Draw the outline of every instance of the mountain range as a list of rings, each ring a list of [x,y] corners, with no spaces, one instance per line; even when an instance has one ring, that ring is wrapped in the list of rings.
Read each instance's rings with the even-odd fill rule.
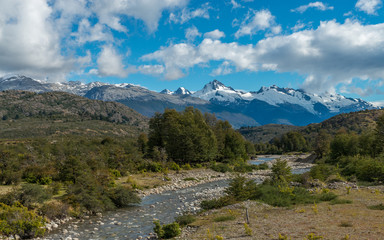
[[[370,103],[360,99],[348,98],[338,94],[315,94],[289,88],[280,88],[274,85],[269,87],[262,87],[257,91],[248,91],[236,90],[216,80],[207,83],[201,90],[193,92],[181,87],[174,92],[167,89],[160,92],[151,91],[143,87],[125,83],[121,84],[110,84],[99,82],[94,82],[86,84],[78,81],[72,81],[60,83],[51,83],[19,75],[11,75],[0,78],[0,90],[8,90],[12,89],[39,92],[62,91],[98,100],[119,102],[131,108],[148,117],[167,108],[173,108],[180,111],[187,106],[193,106],[204,112],[214,113],[220,119],[228,120],[234,127],[263,125],[268,124],[285,124],[301,126],[322,121],[337,114],[377,108]]]

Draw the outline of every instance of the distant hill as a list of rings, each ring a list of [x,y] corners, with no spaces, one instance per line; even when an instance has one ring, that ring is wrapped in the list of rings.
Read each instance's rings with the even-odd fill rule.
[[[384,114],[384,109],[375,109],[373,110],[366,110],[357,112],[343,113],[330,118],[320,123],[316,123],[301,127],[297,127],[286,125],[282,125],[274,124],[257,127],[244,127],[238,130],[246,139],[255,143],[262,142],[267,143],[275,137],[278,137],[290,131],[296,131],[301,133],[308,141],[313,142],[319,132],[324,131],[333,136],[343,129],[348,132],[354,132],[358,134],[368,130],[373,130],[377,124],[375,122],[380,115]]]
[[[148,119],[142,115],[120,103],[93,100],[67,93],[61,92],[56,92],[34,93],[32,92],[11,90],[9,91],[0,92],[0,138],[28,137],[58,135],[72,134],[79,135],[134,135],[139,132],[147,129]]]
[[[276,124],[269,124],[267,125],[260,126],[254,127],[243,127],[238,130],[247,140],[252,142],[255,143],[266,143],[271,141],[274,137],[279,136],[280,136],[285,133],[303,128],[303,127],[294,126],[290,125]]]

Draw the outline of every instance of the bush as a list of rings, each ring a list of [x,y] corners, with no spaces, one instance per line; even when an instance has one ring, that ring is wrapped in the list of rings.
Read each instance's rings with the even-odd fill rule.
[[[109,195],[109,196],[115,205],[116,207],[121,208],[127,207],[131,205],[136,203],[140,203],[141,199],[133,192],[129,189],[124,187],[119,186],[111,190],[111,192]]]
[[[312,167],[309,173],[312,178],[315,179],[319,179],[320,181],[324,181],[328,179],[331,175],[334,175],[338,173],[336,169],[336,167],[330,165],[324,164],[319,164],[313,167]]]
[[[0,234],[7,236],[12,236],[19,235],[23,239],[43,236],[45,232],[44,225],[45,223],[43,217],[39,216],[34,212],[29,210],[20,203],[17,202],[10,206],[0,203]]]
[[[175,222],[161,226],[159,221],[155,221],[154,224],[155,224],[154,231],[157,234],[158,238],[165,239],[167,239],[175,237],[179,235],[180,235],[181,231],[179,224],[176,222]]]
[[[183,215],[176,217],[175,221],[181,226],[183,227],[184,226],[188,225],[192,223],[196,220],[195,216],[194,216],[190,214],[185,214],[187,215]]]
[[[169,165],[169,169],[179,172],[177,171],[180,171],[181,168],[180,167],[177,163],[173,162],[170,162]]]
[[[183,165],[182,166],[181,168],[185,170],[191,170],[192,168],[190,164],[188,163]]]
[[[70,210],[70,206],[67,204],[61,202],[55,201],[54,202],[50,202],[43,205],[39,210],[41,214],[51,220],[56,219],[62,219],[68,216],[69,216]]]
[[[16,201],[20,202],[23,206],[30,207],[34,204],[38,203],[42,203],[47,200],[51,198],[51,194],[48,193],[42,186],[35,184],[23,184],[20,189],[15,189],[12,191],[3,196],[0,200],[2,202],[6,204],[11,205]]]
[[[237,177],[231,180],[228,187],[226,188],[225,193],[233,198],[238,201],[241,201],[249,199],[256,199],[259,194],[257,184],[254,180],[248,180],[244,177],[241,176],[237,176]]]
[[[284,181],[288,181],[290,180],[291,172],[291,167],[289,167],[287,161],[285,160],[277,159],[275,163],[272,166],[272,174],[271,176],[273,181],[275,182]]]
[[[218,164],[213,164],[209,167],[213,170],[217,172],[225,173],[227,172],[231,172],[233,171],[229,165],[224,163],[220,163]]]

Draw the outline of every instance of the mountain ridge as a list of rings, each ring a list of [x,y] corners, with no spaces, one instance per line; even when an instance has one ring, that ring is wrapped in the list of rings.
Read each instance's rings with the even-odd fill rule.
[[[282,88],[275,85],[268,87],[262,87],[257,91],[248,91],[236,90],[217,80],[206,83],[201,90],[193,92],[181,87],[173,92],[167,89],[160,92],[152,91],[143,87],[125,83],[119,84],[111,84],[99,82],[84,83],[78,82],[50,83],[18,75],[0,78],[0,90],[17,89],[37,92],[60,91],[67,92],[92,99],[107,101],[117,101],[130,107],[148,117],[167,108],[173,108],[181,110],[188,106],[193,106],[204,112],[215,113],[218,118],[229,121],[234,127],[263,125],[268,124],[285,124],[302,126],[312,123],[320,122],[337,114],[376,108],[373,104],[360,99],[348,98],[338,94],[313,94],[300,89]]]

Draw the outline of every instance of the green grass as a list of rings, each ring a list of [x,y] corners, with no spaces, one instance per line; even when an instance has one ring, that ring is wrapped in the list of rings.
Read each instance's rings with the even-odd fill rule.
[[[368,206],[368,209],[375,210],[384,210],[384,205],[381,203],[377,205]]]
[[[232,215],[222,215],[224,216],[219,216],[214,218],[214,220],[213,218],[214,222],[218,222],[231,221],[236,219],[236,216]]]
[[[352,202],[352,200],[345,199],[341,199],[337,198],[335,199],[334,199],[331,201],[330,202],[331,205],[342,204],[351,204]]]

